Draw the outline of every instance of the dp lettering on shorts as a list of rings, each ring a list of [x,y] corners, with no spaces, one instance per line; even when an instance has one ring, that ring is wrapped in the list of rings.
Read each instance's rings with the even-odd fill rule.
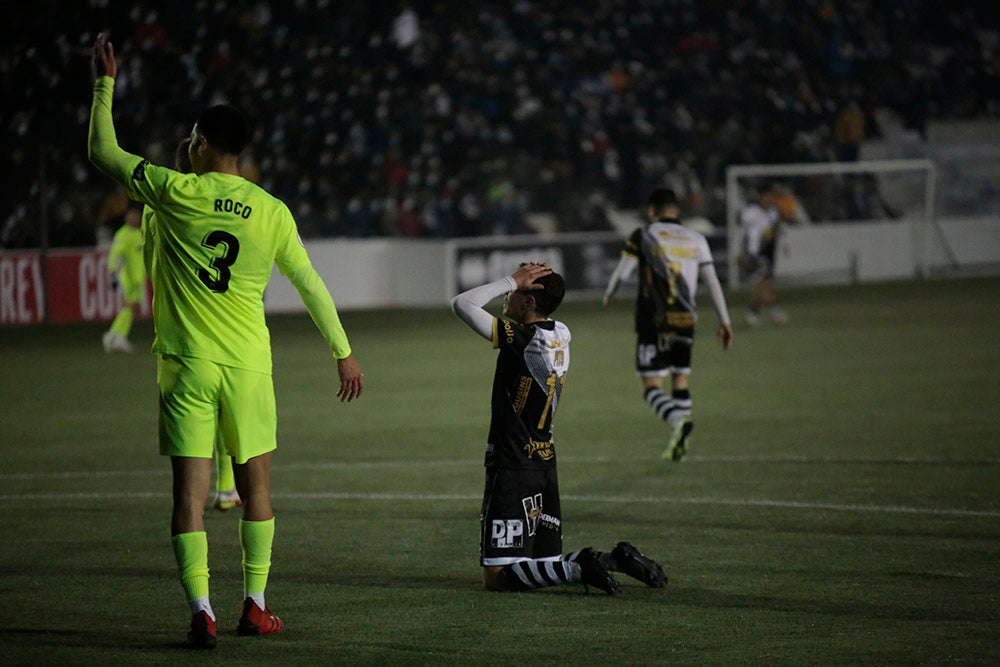
[[[643,344],[638,346],[638,360],[640,366],[646,366],[650,365],[657,354],[657,349],[656,345]]]
[[[522,520],[493,520],[491,528],[491,545],[496,548],[518,548],[523,546],[524,526]]]

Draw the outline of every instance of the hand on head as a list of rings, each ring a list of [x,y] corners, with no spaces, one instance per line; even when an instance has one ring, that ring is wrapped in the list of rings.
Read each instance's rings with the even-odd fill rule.
[[[553,273],[552,269],[543,263],[530,262],[520,264],[519,268],[512,274],[518,290],[537,290],[544,289],[544,285],[538,285],[533,282],[538,278]]]
[[[92,63],[92,71],[95,79],[105,75],[115,79],[117,75],[117,65],[113,46],[104,33],[99,33],[95,42]]]

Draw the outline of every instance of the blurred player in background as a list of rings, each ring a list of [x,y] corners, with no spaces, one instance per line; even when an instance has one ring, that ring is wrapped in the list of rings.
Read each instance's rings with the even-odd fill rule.
[[[118,351],[131,353],[133,349],[129,337],[133,323],[139,313],[140,305],[145,296],[146,273],[143,261],[143,240],[140,211],[134,206],[129,206],[125,213],[123,225],[115,232],[108,256],[107,266],[111,279],[112,285],[119,285],[122,291],[123,304],[109,328],[102,337],[103,347],[106,353]]]
[[[236,488],[231,456],[228,453],[220,430],[216,436],[214,455],[215,467],[215,492],[212,501],[214,509],[226,511],[243,505]],[[156,256],[155,246],[157,241],[156,218],[155,210],[147,206],[143,209],[141,222],[143,259],[146,273],[151,276],[154,272],[153,264]],[[191,173],[192,169],[189,154],[190,138],[185,138],[178,145],[175,151],[174,169],[183,174]]]
[[[173,480],[172,545],[192,616],[187,645],[196,648],[214,648],[217,642],[215,614],[209,600],[208,544],[203,515],[209,493],[213,450],[219,430],[235,460],[235,479],[243,502],[239,533],[243,563],[244,597],[238,635],[260,635],[280,632],[284,624],[267,607],[264,594],[271,563],[274,523],[270,492],[270,466],[276,443],[276,414],[269,333],[264,319],[263,292],[275,263],[296,287],[337,361],[340,401],[351,401],[363,392],[363,374],[353,355],[330,293],[310,262],[290,213],[283,203],[238,175],[238,156],[251,137],[245,118],[232,107],[222,105],[203,110],[192,130],[189,151],[193,174],[183,174],[151,163],[118,147],[111,110],[117,64],[112,46],[101,33],[95,41],[93,63],[95,78],[88,142],[89,158],[105,175],[126,186],[130,198],[141,201],[156,212],[155,241],[151,262],[153,287],[154,351],[158,356],[160,451],[171,458]]]
[[[741,209],[739,219],[742,234],[739,261],[740,267],[753,283],[745,321],[752,326],[759,324],[764,310],[775,322],[783,324],[788,320],[787,314],[778,306],[773,284],[777,245],[780,234],[781,219],[775,187],[770,184],[764,184],[756,197]]]
[[[657,188],[650,195],[647,209],[648,223],[634,231],[624,247],[621,258],[609,281],[603,300],[604,307],[610,307],[620,283],[639,271],[639,285],[635,310],[636,366],[643,387],[645,400],[670,427],[670,434],[661,458],[680,461],[690,445],[690,435],[694,427],[689,382],[697,312],[695,302],[699,274],[709,288],[719,323],[716,337],[727,351],[734,341],[726,302],[713,263],[708,243],[703,235],[681,225],[678,218],[680,210],[675,193],[667,188]],[[671,394],[664,392],[664,379],[669,374],[671,378]]]
[[[561,514],[555,451],[552,435],[553,421],[569,365],[570,332],[566,325],[550,318],[565,296],[564,278],[543,264],[526,263],[509,277],[461,293],[450,302],[456,315],[499,350],[493,383],[491,416],[485,460],[486,480],[482,507],[480,555],[484,588],[491,591],[524,591],[562,584],[583,583],[615,596],[622,590],[610,571],[621,571],[653,588],[667,585],[660,565],[642,555],[633,545],[622,541],[608,554],[589,548],[562,555]],[[494,317],[482,307],[504,295],[503,320]]]

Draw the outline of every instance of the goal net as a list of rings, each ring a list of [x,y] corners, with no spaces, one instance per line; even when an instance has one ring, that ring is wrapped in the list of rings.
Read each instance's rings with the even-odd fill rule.
[[[782,222],[782,236],[778,246],[777,275],[799,281],[837,282],[896,277],[924,277],[932,260],[956,262],[935,217],[937,168],[930,159],[908,159],[826,163],[728,166],[726,174],[727,257],[727,281],[730,288],[738,288],[742,282],[737,260],[741,249],[740,211],[763,185],[770,185],[777,193]]]

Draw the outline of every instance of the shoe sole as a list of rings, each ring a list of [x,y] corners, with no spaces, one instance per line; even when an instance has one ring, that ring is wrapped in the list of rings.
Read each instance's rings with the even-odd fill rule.
[[[622,591],[621,585],[598,559],[593,550],[588,548],[586,552],[590,554],[586,559],[578,558],[577,562],[580,566],[585,593],[589,594],[591,587],[601,591],[607,595],[613,597],[618,596]],[[592,568],[597,571],[592,572]]]
[[[641,554],[638,549],[629,543],[623,542],[618,544],[612,552],[612,556],[618,564],[619,571],[651,588],[664,588],[667,584],[667,578],[658,564]]]
[[[271,626],[272,629],[265,631],[261,631],[260,626],[246,622],[246,623],[241,620],[237,627],[237,636],[261,636],[278,633],[283,630],[283,623],[279,618],[277,621],[277,627]]]
[[[267,632],[261,632],[259,626],[246,627],[238,626],[236,635],[245,637],[260,636],[279,633],[283,628],[283,624],[277,628]]]

